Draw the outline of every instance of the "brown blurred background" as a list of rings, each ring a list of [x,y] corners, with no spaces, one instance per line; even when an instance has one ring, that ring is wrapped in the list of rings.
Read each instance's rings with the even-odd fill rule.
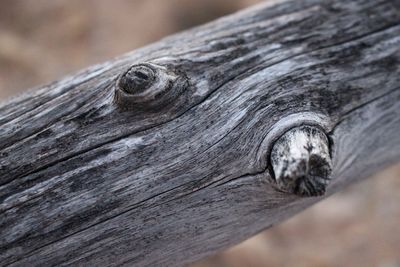
[[[130,1],[110,0],[0,0],[0,100],[18,93],[30,87],[59,78],[86,66],[106,60],[157,40],[174,32],[195,26],[258,2],[261,0],[134,0]],[[286,222],[258,235],[231,249],[192,265],[194,267],[228,266],[233,267],[289,266],[364,267],[374,266],[385,267],[400,267],[400,164],[384,171],[369,180],[353,186],[304,212]]]

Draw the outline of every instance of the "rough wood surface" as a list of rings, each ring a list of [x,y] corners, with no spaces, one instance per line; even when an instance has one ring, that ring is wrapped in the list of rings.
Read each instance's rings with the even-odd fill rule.
[[[302,196],[319,196],[324,195],[331,178],[332,165],[328,138],[322,129],[315,127],[317,126],[303,125],[289,130],[275,142],[271,150],[270,156],[272,169],[271,175],[277,183],[278,188],[285,192],[292,193]]]
[[[280,191],[271,174],[270,151],[276,140],[291,128],[305,124],[318,126],[329,136],[332,161],[332,180],[327,189],[326,196],[400,159],[400,0],[295,0],[266,3],[166,39],[113,60],[87,69],[77,74],[39,88],[3,104],[0,108],[0,259],[1,266],[148,266],[183,265],[239,242],[319,201],[323,197],[305,198]],[[120,92],[116,86],[117,78],[132,66],[143,63],[160,75],[159,81],[171,88],[141,107],[130,105],[129,86]],[[137,80],[144,90],[159,90]]]

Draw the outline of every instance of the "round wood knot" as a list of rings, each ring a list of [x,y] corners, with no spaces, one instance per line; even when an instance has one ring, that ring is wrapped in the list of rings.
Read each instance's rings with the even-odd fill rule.
[[[287,132],[277,140],[272,149],[271,154],[271,162],[273,169],[273,175],[278,186],[282,191],[295,194],[304,197],[320,196],[325,194],[327,186],[331,179],[332,165],[329,150],[329,142],[327,137],[323,131],[317,127],[313,126],[301,126],[292,129]]]
[[[144,91],[154,82],[156,75],[155,69],[151,65],[145,64],[135,65],[130,68],[122,75],[120,77],[117,82],[117,87],[124,91],[125,93],[133,95],[140,93]]]
[[[117,78],[114,100],[118,107],[124,110],[135,110],[158,111],[176,104],[180,101],[177,101],[182,93],[188,86],[188,80],[186,76],[173,69],[169,69],[166,67],[151,63],[140,63],[132,66]]]

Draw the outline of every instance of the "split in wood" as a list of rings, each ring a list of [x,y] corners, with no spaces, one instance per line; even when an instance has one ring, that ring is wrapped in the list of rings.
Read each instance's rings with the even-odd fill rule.
[[[325,194],[326,188],[331,179],[331,160],[329,150],[329,145],[328,138],[322,130],[313,126],[302,126],[291,129],[276,141],[271,152],[271,161],[275,178],[277,185],[282,191],[295,194],[304,197],[320,196]]]
[[[171,105],[177,104],[175,100],[182,94],[184,88],[188,87],[188,82],[186,76],[178,74],[173,70],[167,69],[167,67],[151,63],[140,63],[132,66],[117,79],[114,100],[118,107],[124,110],[137,110],[158,111]]]

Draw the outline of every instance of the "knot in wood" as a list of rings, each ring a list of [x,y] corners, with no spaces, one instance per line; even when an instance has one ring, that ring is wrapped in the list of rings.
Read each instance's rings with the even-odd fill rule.
[[[144,91],[154,82],[156,74],[154,69],[151,65],[147,64],[138,64],[140,65],[135,65],[130,68],[124,73],[120,76],[117,82],[117,87],[119,88],[128,94],[136,94],[140,93]]]
[[[287,132],[277,140],[272,149],[271,154],[271,162],[273,169],[273,175],[279,189],[285,192],[292,193],[304,197],[320,196],[325,194],[327,186],[331,179],[332,165],[329,150],[329,142],[327,137],[323,131],[317,127],[313,126],[301,126],[292,129]]]
[[[188,86],[188,80],[186,76],[179,73],[174,69],[170,69],[165,66],[163,66],[151,63],[142,63],[140,64],[133,65],[119,76],[116,82],[114,100],[118,107],[123,110],[142,110],[156,112],[178,104],[178,100],[181,95]]]

